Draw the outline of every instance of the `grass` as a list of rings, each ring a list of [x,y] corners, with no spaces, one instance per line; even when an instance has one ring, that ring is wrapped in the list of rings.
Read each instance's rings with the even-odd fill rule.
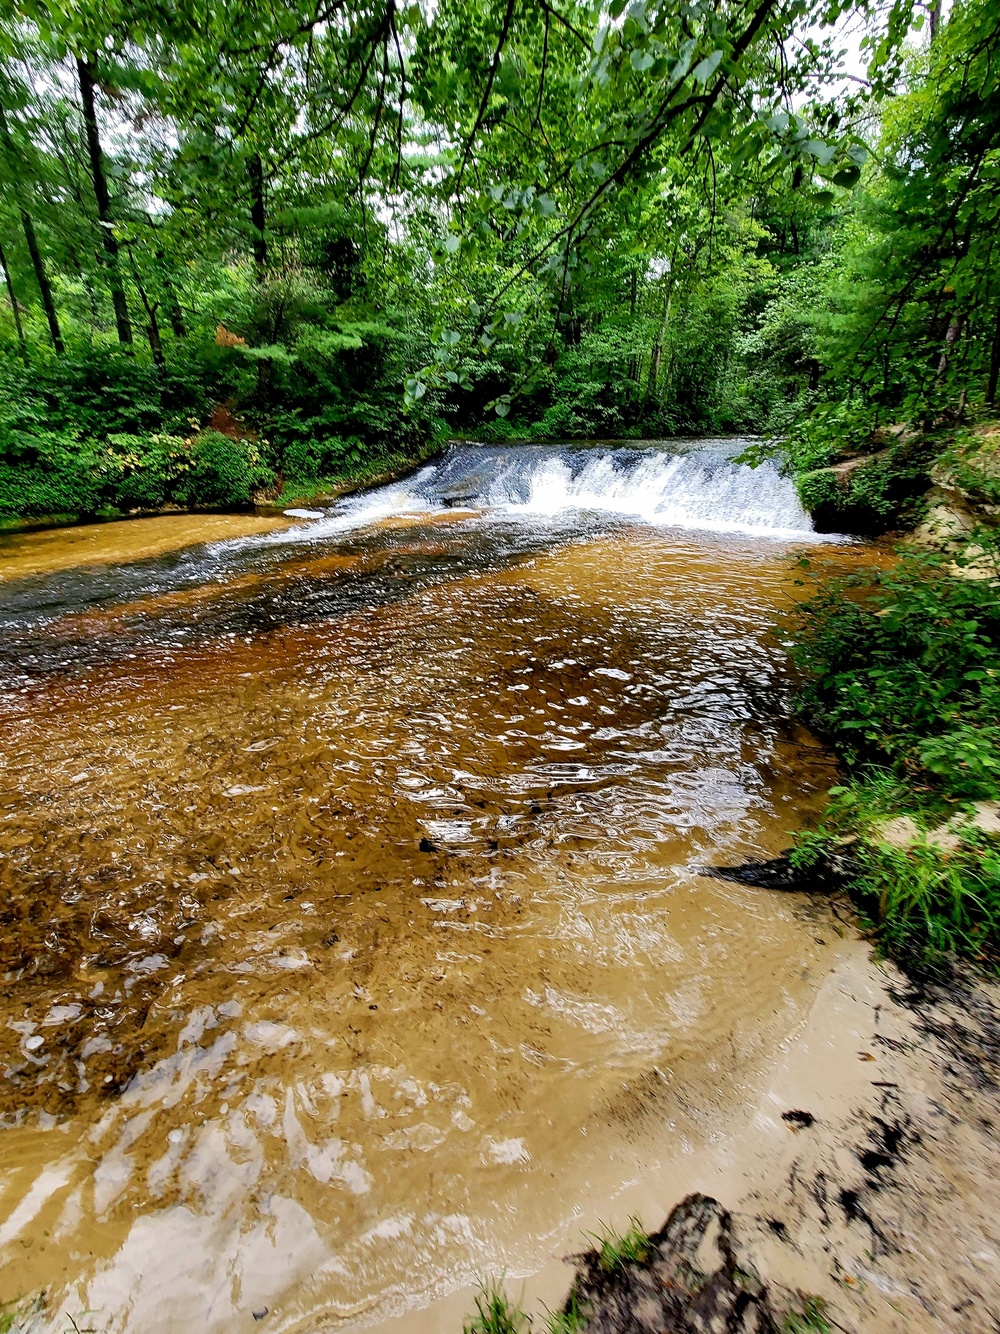
[[[578,1303],[575,1291],[570,1294],[566,1309],[558,1312],[546,1311],[546,1334],[579,1334],[585,1328],[586,1318]]]
[[[519,1305],[511,1302],[505,1294],[501,1283],[492,1280],[483,1285],[476,1297],[476,1314],[463,1324],[463,1334],[521,1334],[531,1322]]]
[[[990,969],[997,968],[1000,936],[1000,841],[963,822],[971,809],[968,804],[928,794],[924,800],[889,772],[871,770],[863,776],[831,790],[831,799],[818,829],[798,835],[791,862],[804,869],[831,857],[847,857],[850,865],[852,897],[878,937],[882,951],[904,963],[936,968],[949,956],[962,955]],[[902,817],[912,821],[914,837],[895,847],[884,835],[888,822]],[[943,846],[938,838],[946,825],[950,840]]]
[[[32,1298],[23,1297],[0,1303],[0,1334],[16,1334],[28,1325],[21,1323],[29,1321],[31,1317],[46,1310],[46,1296],[44,1291],[38,1293]]]
[[[822,1298],[818,1297],[802,1295],[803,1307],[801,1312],[790,1313],[782,1323],[782,1334],[830,1334],[831,1326],[825,1315],[826,1305]]]
[[[484,1284],[476,1298],[476,1314],[463,1325],[463,1334],[521,1334],[534,1324],[531,1317],[526,1314],[518,1303],[512,1302],[496,1280]],[[575,1293],[571,1293],[566,1310],[555,1312],[545,1310],[545,1334],[579,1334],[585,1327],[585,1316],[578,1304]]]
[[[601,1267],[608,1273],[613,1273],[627,1263],[640,1263],[646,1258],[649,1248],[649,1238],[639,1219],[633,1216],[629,1220],[629,1226],[623,1235],[605,1226],[597,1234],[586,1234],[590,1240],[594,1241]]]
[[[476,1312],[463,1326],[463,1334],[521,1334],[534,1324],[521,1306],[508,1298],[500,1282],[492,1280],[482,1285],[475,1301]],[[623,1235],[604,1225],[599,1233],[585,1234],[594,1244],[600,1267],[610,1275],[628,1263],[641,1263],[649,1253],[649,1239],[639,1219],[632,1216]],[[579,1334],[586,1326],[586,1316],[575,1291],[571,1292],[564,1309],[556,1312],[545,1310],[544,1334]]]

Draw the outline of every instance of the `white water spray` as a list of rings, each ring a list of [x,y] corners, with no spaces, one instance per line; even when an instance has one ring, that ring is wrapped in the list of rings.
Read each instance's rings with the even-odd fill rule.
[[[736,440],[673,444],[653,447],[561,448],[556,446],[452,447],[441,459],[402,482],[343,500],[309,524],[269,535],[265,542],[313,542],[397,516],[434,514],[451,509],[533,520],[551,520],[577,514],[615,515],[660,527],[742,534],[779,539],[816,540],[817,536],[791,482],[770,460],[754,468],[732,461],[748,442]]]

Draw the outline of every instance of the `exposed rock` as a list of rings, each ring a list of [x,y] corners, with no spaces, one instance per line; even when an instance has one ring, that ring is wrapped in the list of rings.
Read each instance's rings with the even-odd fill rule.
[[[692,1193],[674,1208],[662,1230],[649,1238],[649,1250],[644,1261],[624,1261],[608,1272],[596,1250],[577,1257],[578,1273],[564,1312],[582,1314],[581,1334],[745,1334],[778,1334],[787,1315],[798,1306],[794,1295],[769,1286],[759,1279],[733,1216],[712,1197]]]

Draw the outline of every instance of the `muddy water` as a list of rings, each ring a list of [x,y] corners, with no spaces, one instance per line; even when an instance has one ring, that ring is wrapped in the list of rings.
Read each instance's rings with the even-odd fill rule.
[[[610,460],[613,477],[580,479],[550,454],[531,460],[529,493],[443,474],[302,528],[93,569],[70,565],[53,537],[51,563],[0,585],[3,756],[0,837],[0,964],[7,978],[0,1017],[0,1300],[47,1291],[45,1329],[65,1329],[67,1313],[102,1331],[320,1330],[416,1307],[488,1271],[529,1272],[551,1258],[584,1200],[634,1175],[665,1151],[706,1143],[750,1092],[763,1062],[806,1012],[831,948],[799,901],[702,878],[702,864],[776,852],[832,777],[828,757],[788,721],[786,663],[768,624],[796,593],[787,556],[797,535],[764,516],[780,537],[666,527],[624,495],[601,511],[593,490],[630,475],[648,499],[648,459]],[[688,491],[751,485],[741,473],[685,464]]]

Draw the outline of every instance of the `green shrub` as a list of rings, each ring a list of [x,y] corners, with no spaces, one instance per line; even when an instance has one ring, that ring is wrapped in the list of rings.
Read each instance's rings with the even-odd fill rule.
[[[931,964],[949,954],[962,954],[993,963],[1000,959],[1000,842],[972,825],[970,811],[923,800],[887,771],[870,771],[861,778],[831,790],[831,799],[818,829],[800,835],[790,860],[800,868],[808,868],[830,857],[850,859],[853,896],[879,934],[882,947],[897,958]],[[889,825],[904,818],[914,837],[889,838]]]
[[[1000,584],[948,575],[939,558],[909,552],[891,571],[869,571],[826,584],[794,613],[792,657],[806,677],[798,693],[798,706],[810,725],[832,743],[852,774],[851,782],[833,790],[819,830],[800,836],[793,859],[802,867],[832,855],[846,856],[852,865],[853,891],[877,928],[884,948],[899,956],[932,959],[955,951],[983,959],[1000,957],[1000,842],[978,831],[965,818],[970,802],[1000,798]],[[917,834],[896,846],[880,832],[888,820],[901,816],[913,821]]]
[[[257,493],[273,488],[275,476],[265,464],[257,444],[246,440],[233,440],[212,430],[192,438],[159,433],[143,434],[116,433],[101,440],[82,438],[75,432],[7,432],[5,449],[0,449],[0,516],[43,517],[58,514],[88,516],[161,508],[166,505],[193,506],[246,505]]]
[[[245,439],[235,440],[214,431],[206,431],[195,438],[191,450],[191,463],[185,479],[179,488],[178,498],[189,504],[215,506],[247,504],[257,494],[272,489],[275,482],[274,474],[264,461],[261,451],[256,443]]]
[[[798,695],[799,707],[814,728],[832,742],[851,768],[866,764],[888,765],[945,796],[991,798],[1000,794],[997,721],[1000,716],[1000,590],[990,581],[964,579],[945,573],[940,558],[909,552],[892,571],[869,571],[822,584],[814,597],[800,605],[792,619],[792,658],[806,678]]]

